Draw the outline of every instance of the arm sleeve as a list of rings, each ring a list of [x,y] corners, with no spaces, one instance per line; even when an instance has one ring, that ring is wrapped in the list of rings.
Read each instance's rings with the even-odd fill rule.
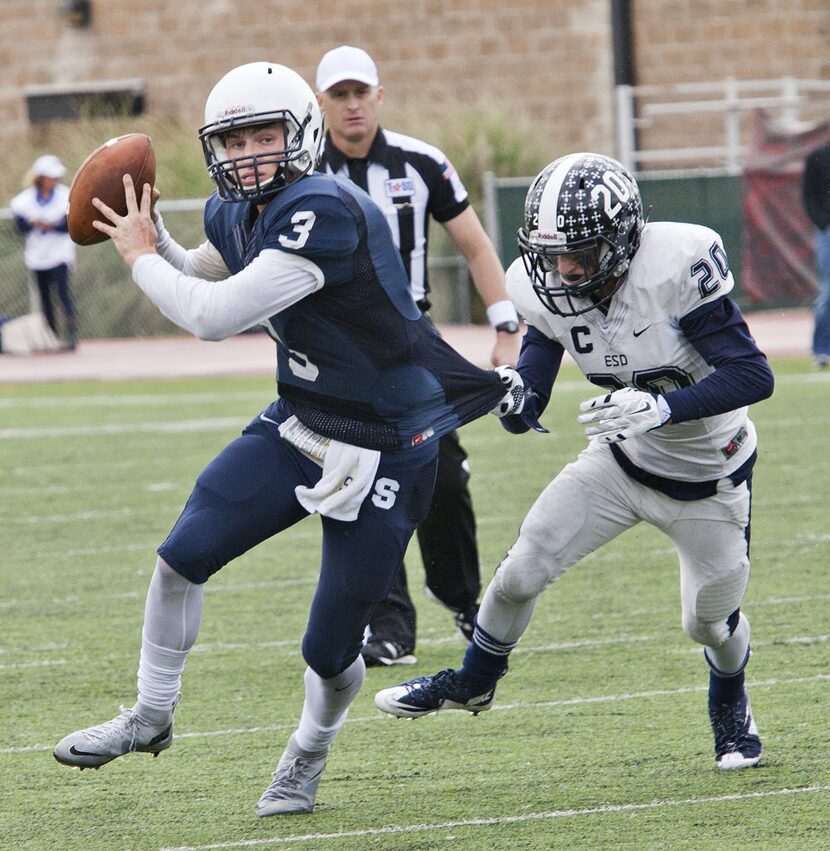
[[[715,370],[695,385],[666,393],[664,397],[671,410],[671,423],[678,423],[715,415],[738,409],[769,397],[773,393],[774,383],[773,374],[765,355],[758,348],[736,303],[730,297],[726,296],[719,300],[703,306],[680,320],[680,326],[688,340]]]
[[[132,271],[134,281],[167,318],[183,329],[204,340],[221,340],[247,329],[281,311],[322,287],[324,282],[323,273],[315,264],[305,258],[273,250],[264,250],[251,264],[237,274],[219,281],[209,281],[186,275],[157,254],[142,255],[135,261]]]
[[[553,385],[561,365],[564,349],[560,343],[545,336],[533,326],[529,326],[523,340],[517,368],[525,385],[533,393],[528,395],[523,413],[504,417],[499,420],[505,429],[515,434],[524,433],[531,427],[528,419],[537,420],[544,411],[549,401]]]
[[[207,240],[195,249],[187,250],[177,243],[166,229],[160,213],[156,223],[157,241],[157,250],[160,256],[176,269],[188,275],[210,281],[222,280],[228,277],[229,271],[218,250]]]

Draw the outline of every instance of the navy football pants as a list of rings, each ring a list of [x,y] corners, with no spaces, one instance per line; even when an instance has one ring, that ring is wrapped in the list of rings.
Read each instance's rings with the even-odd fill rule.
[[[358,518],[350,523],[322,517],[322,554],[320,574],[303,643],[303,656],[310,667],[325,680],[338,674],[352,663],[362,647],[364,629],[376,604],[386,597],[414,529],[429,510],[437,460],[436,443],[418,449],[382,455],[373,487],[362,504]],[[280,438],[276,425],[257,418],[201,472],[184,509],[158,553],[173,569],[194,583],[202,583],[231,560],[309,515],[297,502],[293,489],[298,485],[313,486],[321,476],[322,469]]]
[[[426,585],[439,601],[451,609],[467,612],[475,604],[481,589],[475,518],[468,484],[470,477],[466,463],[467,454],[460,444],[457,433],[453,431],[440,438],[437,476],[431,506],[427,516],[418,527],[417,536],[425,572]],[[386,599],[377,606],[371,618],[371,631],[378,639],[397,641],[410,651],[416,645],[416,611],[408,589],[406,567],[402,562]]]

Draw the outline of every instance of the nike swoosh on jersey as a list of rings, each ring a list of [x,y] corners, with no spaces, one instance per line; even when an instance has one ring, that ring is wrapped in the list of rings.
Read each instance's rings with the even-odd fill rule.
[[[643,328],[639,330],[635,330],[633,331],[633,335],[635,338],[638,337],[651,327],[651,325],[648,325]]]

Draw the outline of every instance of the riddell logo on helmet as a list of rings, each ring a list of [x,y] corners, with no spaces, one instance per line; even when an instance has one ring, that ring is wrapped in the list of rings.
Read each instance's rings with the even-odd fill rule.
[[[559,232],[546,232],[536,230],[529,235],[530,240],[535,243],[541,243],[549,245],[561,245],[567,242],[566,234]]]
[[[251,106],[236,105],[236,106],[229,107],[219,113],[219,118],[232,118],[241,115],[245,115],[253,112],[253,107]]]

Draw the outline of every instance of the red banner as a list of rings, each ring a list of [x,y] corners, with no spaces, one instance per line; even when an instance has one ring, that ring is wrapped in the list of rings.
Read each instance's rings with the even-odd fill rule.
[[[804,209],[801,197],[801,178],[806,157],[815,149],[830,142],[830,120],[807,130],[788,131],[761,110],[754,114],[752,138],[747,148],[742,178],[743,190],[743,212],[741,288],[748,302],[755,304],[808,303],[817,291],[814,248],[815,230]]]

